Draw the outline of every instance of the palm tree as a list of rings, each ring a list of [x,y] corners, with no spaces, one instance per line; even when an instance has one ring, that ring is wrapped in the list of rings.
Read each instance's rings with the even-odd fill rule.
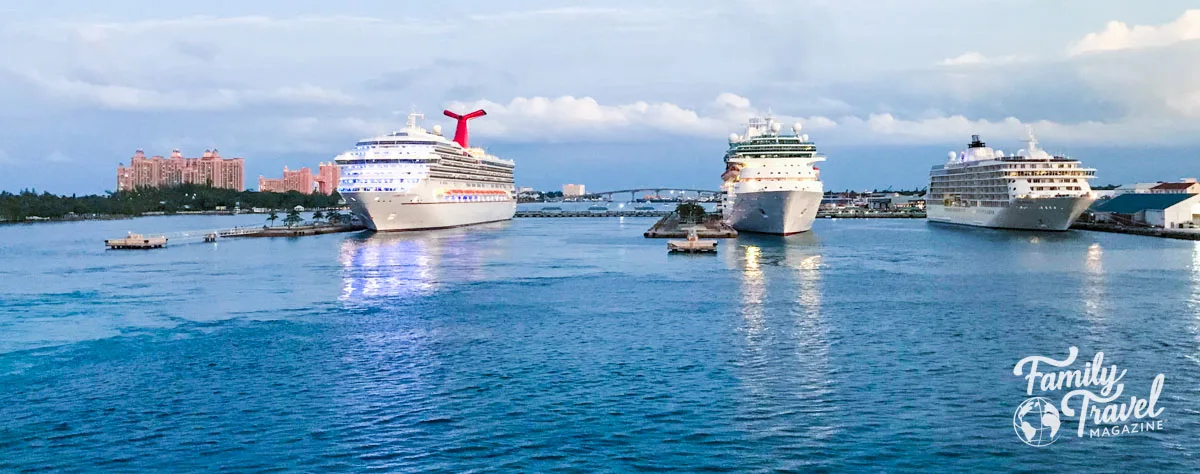
[[[268,221],[273,225],[275,221],[279,219],[279,218],[278,214],[276,210],[272,209],[269,214],[267,218]]]
[[[299,210],[294,208],[289,210],[284,222],[289,228],[303,221]]]
[[[315,221],[322,219],[324,215],[320,210],[316,211],[312,214],[312,220]]]

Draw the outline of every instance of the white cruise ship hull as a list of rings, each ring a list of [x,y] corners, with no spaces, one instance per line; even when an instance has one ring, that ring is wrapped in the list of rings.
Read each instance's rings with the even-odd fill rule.
[[[1014,199],[1008,207],[979,207],[945,206],[941,204],[927,203],[927,221],[991,228],[1029,230],[1062,231],[1068,230],[1078,217],[1094,202],[1094,198],[1086,196],[1072,197],[1021,199]]]
[[[736,194],[732,204],[729,208],[727,220],[733,228],[739,231],[786,235],[809,231],[816,217],[823,193],[816,191],[762,191]]]
[[[515,214],[516,204],[515,200],[471,202],[401,202],[407,199],[375,200],[373,195],[386,195],[391,193],[353,193],[346,196],[353,213],[365,222],[369,229],[380,231],[409,231],[458,227],[500,221],[511,220]]]

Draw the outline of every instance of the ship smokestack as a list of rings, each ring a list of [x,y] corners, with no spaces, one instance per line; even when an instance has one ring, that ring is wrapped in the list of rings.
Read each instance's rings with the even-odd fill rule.
[[[464,115],[460,115],[445,109],[444,114],[449,117],[457,120],[455,135],[453,140],[459,144],[464,148],[468,148],[469,138],[467,122],[472,119],[486,115],[485,111],[481,109]]]

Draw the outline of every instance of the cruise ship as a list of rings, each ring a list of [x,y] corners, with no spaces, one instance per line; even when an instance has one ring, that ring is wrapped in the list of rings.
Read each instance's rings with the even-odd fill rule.
[[[487,114],[482,109],[465,115],[444,111],[445,115],[458,121],[453,141],[444,137],[440,126],[435,125],[429,132],[416,123],[425,117],[417,113],[409,114],[406,128],[386,135],[360,140],[353,149],[338,155],[335,160],[341,172],[338,190],[354,213],[372,229],[379,231],[395,231],[449,228],[511,219],[515,213],[516,201],[513,177],[514,162],[490,155],[480,148],[469,147],[467,121]]]
[[[769,117],[765,119],[752,117],[744,135],[734,133],[729,136],[729,148],[725,155],[726,170],[722,176],[726,201],[722,203],[722,211],[730,225],[739,231],[786,235],[809,231],[816,216],[823,194],[823,186],[815,163],[825,161],[807,135],[801,135],[802,126],[799,122],[792,126],[792,134],[780,134],[783,125]]]
[[[1062,231],[1067,230],[1095,199],[1088,182],[1095,177],[1095,170],[1083,167],[1079,161],[1052,155],[1039,148],[1031,130],[1027,139],[1027,148],[1009,156],[1000,151],[991,149],[974,134],[967,149],[961,152],[950,152],[948,163],[932,167],[927,200],[927,216],[929,221],[993,228]]]

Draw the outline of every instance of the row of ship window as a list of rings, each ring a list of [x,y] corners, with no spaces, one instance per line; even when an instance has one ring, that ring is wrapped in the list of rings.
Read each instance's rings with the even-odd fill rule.
[[[486,202],[507,201],[510,199],[506,196],[457,196],[443,195],[440,200],[447,202]]]
[[[339,193],[352,192],[393,192],[399,190],[394,187],[341,187],[338,189]]]
[[[389,178],[367,179],[343,178],[339,181],[343,184],[382,184],[405,183],[417,183],[421,180],[417,178]]]
[[[799,154],[775,154],[771,155],[757,154],[742,154],[740,153],[734,157],[734,159],[741,158],[812,158],[815,156],[811,153]]]

